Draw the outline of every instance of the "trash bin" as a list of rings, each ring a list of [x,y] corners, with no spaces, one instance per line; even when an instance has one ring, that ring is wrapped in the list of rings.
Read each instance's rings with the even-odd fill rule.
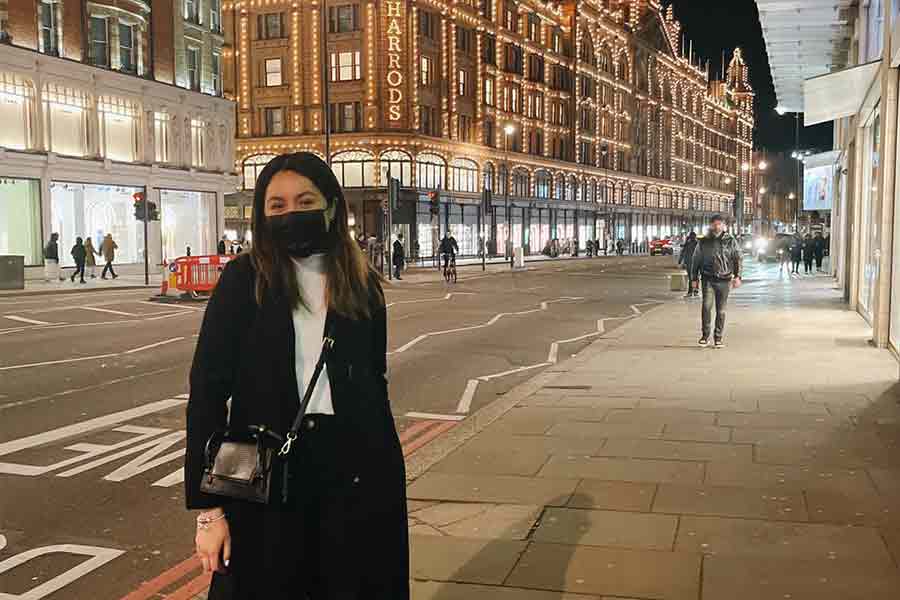
[[[24,256],[4,255],[0,255],[0,289],[9,290],[19,290],[24,289],[25,285],[24,270]]]

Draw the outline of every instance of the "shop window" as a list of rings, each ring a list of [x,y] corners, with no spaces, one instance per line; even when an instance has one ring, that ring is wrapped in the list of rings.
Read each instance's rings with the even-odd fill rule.
[[[331,81],[349,81],[361,79],[361,55],[360,51],[350,51],[346,52],[331,53]]]
[[[136,60],[135,35],[135,27],[131,25],[119,22],[118,26],[119,42],[119,65],[120,70],[130,73],[137,73]]]
[[[170,159],[170,122],[169,115],[164,112],[154,112],[154,139],[155,161],[159,163],[168,163]]]
[[[101,149],[101,156],[114,160],[126,162],[131,162],[137,160],[138,132],[138,109],[134,103],[115,97],[101,96],[98,103]]]
[[[27,266],[42,265],[41,215],[40,208],[40,181],[32,179],[0,178],[0,255],[22,255]]]
[[[45,118],[49,126],[44,128],[46,145],[50,151],[64,155],[83,156],[87,153],[87,137],[88,99],[87,94],[79,90],[53,84],[45,84],[43,96]]]
[[[380,166],[381,184],[385,186],[389,176],[400,180],[400,185],[404,187],[408,187],[412,186],[412,157],[404,152],[395,150],[383,152],[379,158]]]
[[[271,136],[284,135],[284,109],[279,107],[277,108],[264,108],[265,127],[266,135]]]
[[[264,63],[265,73],[265,86],[270,87],[280,86],[283,82],[282,77],[282,62],[280,58],[275,58],[273,59],[266,59]]]
[[[189,89],[196,91],[200,89],[200,48],[188,47],[185,54]]]
[[[206,123],[200,120],[192,119],[190,124],[191,134],[191,165],[195,167],[203,167],[205,162],[205,156],[206,152],[205,143],[205,139]]]
[[[0,72],[0,121],[3,125],[0,129],[0,147],[15,149],[25,149],[34,146],[31,134],[34,128],[32,120],[32,107],[33,89],[31,82],[11,73]]]
[[[283,37],[283,17],[282,13],[270,13],[257,16],[257,31],[258,39],[277,39]]]
[[[455,159],[450,164],[450,189],[455,191],[468,192],[478,192],[478,187],[477,177],[478,171],[478,167],[475,162],[467,159]]]
[[[43,53],[55,56],[59,56],[59,39],[60,35],[59,28],[59,3],[52,0],[42,0],[39,4],[39,26],[40,34],[39,41],[40,45],[39,50]]]
[[[160,189],[159,193],[160,203],[160,230],[163,259],[169,261],[187,254],[188,247],[192,255],[201,255],[214,252],[216,243],[214,222],[215,216],[216,196],[214,192],[171,190]]]
[[[428,153],[421,153],[416,158],[416,184],[418,188],[445,189],[445,175],[446,163],[443,158],[437,155]]]
[[[95,66],[108,68],[110,64],[109,57],[109,41],[108,22],[105,17],[95,16],[91,16],[89,32],[90,36],[90,62]]]
[[[268,162],[275,158],[275,154],[265,154],[252,156],[245,159],[242,165],[242,176],[243,174],[242,188],[246,190],[254,190],[258,176]]]
[[[340,184],[345,188],[360,187],[371,187],[375,185],[375,177],[374,158],[370,153],[359,151],[350,151],[334,154],[332,160],[332,169]]]
[[[550,199],[551,195],[551,179],[549,174],[543,170],[535,174],[535,193],[538,198]]]
[[[144,224],[134,217],[134,194],[145,192],[142,187],[55,182],[50,183],[51,206],[51,231],[60,234],[60,265],[73,266],[74,262],[68,250],[74,243],[76,237],[91,237],[97,249],[107,233],[111,234],[118,247],[116,251],[116,263],[143,263],[144,251]]]
[[[333,6],[329,7],[329,33],[343,33],[357,31],[359,28],[359,4],[345,4],[347,5]]]

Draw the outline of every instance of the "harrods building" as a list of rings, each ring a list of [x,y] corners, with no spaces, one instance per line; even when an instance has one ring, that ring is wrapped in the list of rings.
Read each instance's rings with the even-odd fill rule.
[[[753,94],[739,49],[721,65],[698,64],[670,7],[664,10],[656,0],[241,0],[223,5],[225,95],[237,102],[236,166],[244,183],[232,216],[246,228],[247,206],[258,171],[275,154],[306,149],[324,156],[327,113],[332,164],[351,203],[351,224],[357,234],[383,236],[387,175],[401,180],[401,202],[392,212],[393,234],[403,232],[409,248],[427,257],[447,229],[458,239],[462,254],[477,254],[479,237],[484,235],[489,251],[503,253],[508,243],[536,254],[552,238],[577,240],[582,249],[589,239],[620,238],[637,242],[702,228],[714,213],[734,214],[735,206],[751,215],[752,179]],[[483,211],[481,191],[491,189],[491,206]],[[711,72],[724,72],[723,81],[712,79]]]

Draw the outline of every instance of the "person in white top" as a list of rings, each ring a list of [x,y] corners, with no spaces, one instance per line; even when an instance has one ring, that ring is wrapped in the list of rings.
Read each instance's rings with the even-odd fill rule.
[[[187,509],[199,510],[194,544],[205,571],[213,573],[208,600],[409,600],[409,556],[404,461],[388,399],[386,308],[380,279],[350,235],[346,201],[332,170],[314,154],[299,153],[277,156],[259,173],[253,207],[253,248],[229,260],[208,303],[191,370],[186,432],[185,493]],[[333,341],[312,391],[309,406],[286,456],[275,457],[267,502],[256,503],[203,491],[206,443],[214,432],[262,427],[284,438],[292,424],[322,354],[323,337]]]

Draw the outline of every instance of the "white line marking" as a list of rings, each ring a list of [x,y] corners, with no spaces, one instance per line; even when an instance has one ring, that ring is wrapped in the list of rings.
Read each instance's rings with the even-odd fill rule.
[[[175,342],[180,341],[186,339],[183,337],[177,337],[173,338],[148,345],[139,347],[125,351],[124,354],[130,354],[154,348]]]
[[[493,379],[499,378],[525,371],[551,365],[550,361],[537,364],[515,368],[507,371],[479,377],[480,381],[489,381]]]
[[[6,319],[34,325],[50,325],[53,323],[31,319],[14,315],[8,315],[3,315]]]
[[[12,570],[36,558],[53,554],[72,554],[91,557],[90,558],[38,585],[29,589],[21,594],[11,594],[0,592],[0,600],[41,600],[63,588],[125,553],[125,550],[75,544],[60,544],[30,549],[0,562],[0,575]]]
[[[0,367],[0,371],[14,370],[35,367],[78,362],[114,357],[120,355],[117,353],[112,354],[106,354],[75,358],[41,362],[16,365],[12,365]]]
[[[465,419],[465,415],[453,415],[419,412],[407,412],[404,416],[412,418],[451,421],[459,421]]]
[[[386,304],[386,308],[389,308],[395,305],[404,304],[445,301],[451,299],[455,295],[475,295],[475,293],[467,292],[455,292],[453,293],[449,293],[442,297],[438,298],[415,299],[411,300],[402,300],[391,302]]]
[[[66,307],[66,309],[71,308],[76,308],[98,312],[130,317],[136,317],[141,316],[134,313],[130,313],[126,312],[103,308],[95,306],[77,306],[73,307]]]
[[[134,408],[98,417],[48,431],[14,440],[0,444],[0,456],[14,453],[22,450],[72,437],[141,417],[150,414],[167,410],[185,404],[185,400],[174,398],[157,401]]]
[[[404,352],[422,341],[430,337],[475,330],[488,327],[494,324],[504,317],[525,315],[547,310],[549,304],[567,301],[576,301],[583,300],[583,297],[561,297],[554,299],[541,302],[538,309],[533,309],[515,312],[507,312],[499,313],[484,323],[476,325],[456,328],[448,330],[438,331],[421,334],[412,340],[392,351],[387,352],[388,356]]]
[[[40,331],[64,328],[87,327],[95,327],[109,325],[114,325],[118,326],[131,323],[138,323],[142,324],[148,322],[173,317],[196,314],[190,310],[186,310],[179,312],[173,312],[151,317],[136,319],[113,321],[103,321],[95,323],[69,323],[55,324],[44,326],[30,326],[12,329],[0,330],[0,335],[25,331],[42,330]]]
[[[145,300],[140,301],[133,301],[133,303],[144,304],[162,308],[170,307],[176,309],[181,310],[206,311],[206,306],[191,306],[184,304],[170,304]],[[153,313],[157,315],[161,313]]]
[[[468,413],[478,385],[480,381],[477,379],[470,379],[461,398],[456,410],[457,413],[464,414]]]

